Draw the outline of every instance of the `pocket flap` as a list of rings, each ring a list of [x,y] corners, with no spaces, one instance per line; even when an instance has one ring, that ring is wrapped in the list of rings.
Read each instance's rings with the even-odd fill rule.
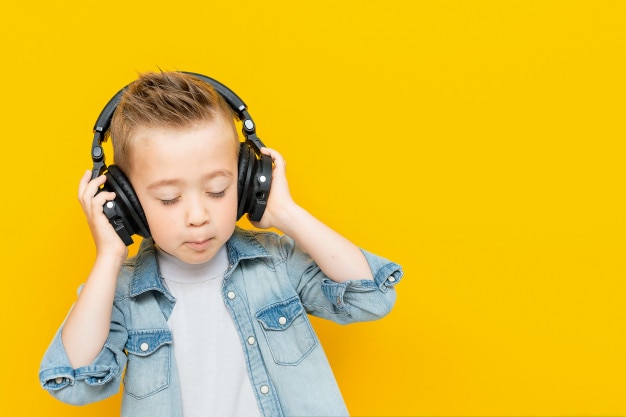
[[[288,328],[294,320],[299,315],[303,312],[303,308],[297,296],[296,296],[283,302],[273,304],[257,312],[255,316],[266,330],[282,330]]]
[[[151,354],[161,347],[163,345],[172,343],[172,338],[170,330],[136,330],[134,331],[129,331],[128,339],[125,348],[132,354],[140,356],[146,356]]]

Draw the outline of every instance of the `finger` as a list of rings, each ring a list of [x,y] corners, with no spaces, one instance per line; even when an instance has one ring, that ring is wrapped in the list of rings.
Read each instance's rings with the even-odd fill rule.
[[[100,175],[100,176],[92,180],[91,179],[83,190],[81,196],[82,199],[90,199],[95,196],[98,192],[99,188],[106,182],[106,175]]]
[[[286,166],[286,162],[282,155],[277,151],[273,149],[265,147],[261,149],[262,153],[271,157],[274,163],[277,167],[283,168]]]
[[[95,224],[104,224],[108,221],[104,215],[104,206],[106,202],[115,199],[115,193],[111,192],[101,192],[94,197],[90,200],[82,204],[83,210],[89,222]]]
[[[111,201],[115,199],[115,192],[101,192],[96,195],[91,201],[91,207],[92,213],[100,213],[104,211],[104,205],[108,202],[106,201]]]
[[[264,148],[261,148],[261,152],[266,155],[271,157],[272,159],[281,158],[283,158],[282,157],[279,152],[271,148],[266,147],[262,147]]]
[[[103,191],[98,193],[100,186],[106,181],[106,177],[102,175],[93,180],[90,180],[86,186],[82,187],[82,193],[79,197],[79,201],[85,213],[89,216],[102,211],[102,205],[108,200],[115,198],[115,194],[111,192],[107,192]],[[97,203],[93,203],[95,199]]]
[[[87,169],[80,180],[78,190],[78,197],[80,200],[89,182],[91,175],[91,171]]]
[[[94,196],[92,200],[94,205],[103,205],[108,201],[113,201],[117,195],[113,192],[102,191],[95,196]]]

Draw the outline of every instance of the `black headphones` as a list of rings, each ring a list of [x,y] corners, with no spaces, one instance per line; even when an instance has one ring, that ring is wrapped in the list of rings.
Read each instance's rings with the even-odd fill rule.
[[[240,150],[238,162],[238,202],[237,219],[241,218],[244,214],[248,214],[251,221],[259,221],[263,216],[269,195],[272,176],[272,159],[268,156],[260,153],[260,149],[265,146],[256,135],[255,125],[247,110],[247,106],[233,91],[214,79],[197,73],[183,72],[210,84],[226,101],[242,124],[245,141],[240,143]],[[104,204],[104,213],[119,236],[127,246],[133,243],[131,236],[135,234],[147,238],[151,235],[143,209],[130,182],[122,171],[116,165],[106,166],[102,143],[108,139],[107,135],[114,112],[129,84],[118,92],[107,104],[100,114],[94,126],[94,137],[91,149],[91,156],[93,161],[92,180],[105,173],[107,180],[101,190],[115,192],[116,198]]]

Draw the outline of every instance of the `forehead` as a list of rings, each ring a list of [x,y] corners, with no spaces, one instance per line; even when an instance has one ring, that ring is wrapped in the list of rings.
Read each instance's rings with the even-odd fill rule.
[[[183,128],[140,127],[136,129],[132,136],[133,150],[130,163],[133,171],[140,169],[145,170],[170,171],[194,169],[199,170],[232,168],[232,164],[236,162],[239,145],[238,137],[232,126],[219,119],[199,123]]]
[[[186,118],[181,115],[175,119],[174,115],[170,118],[147,120],[142,121],[138,119],[136,124],[132,124],[128,136],[132,142],[142,138],[146,132],[156,133],[159,132],[165,132],[174,134],[177,132],[183,132],[199,128],[212,127],[218,128],[224,132],[231,130],[234,139],[238,140],[237,131],[235,124],[235,120],[232,114],[227,114],[221,111],[217,111],[211,114],[206,114],[201,118]]]
[[[229,144],[236,148],[239,144],[239,138],[235,129],[234,122],[223,117],[216,117],[216,119],[193,122],[188,125],[180,127],[176,126],[138,126],[134,128],[130,136],[130,141],[134,148],[148,148],[171,142],[182,142],[188,140],[194,142],[199,146],[220,146],[224,144]]]

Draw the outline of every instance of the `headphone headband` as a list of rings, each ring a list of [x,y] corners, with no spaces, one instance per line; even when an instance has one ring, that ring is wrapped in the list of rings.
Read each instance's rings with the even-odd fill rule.
[[[222,96],[237,115],[240,120],[244,121],[247,115],[250,120],[247,110],[246,104],[231,90],[223,84],[212,78],[201,74],[191,72],[181,71],[181,73],[192,75],[196,78],[209,84]],[[117,92],[109,101],[100,114],[94,126],[94,132],[102,132],[103,136],[108,130],[115,110],[119,104],[124,93],[133,83],[130,83]]]
[[[179,72],[190,75],[212,86],[224,99],[242,123],[242,131],[246,140],[259,152],[261,148],[265,146],[261,140],[256,136],[256,126],[247,110],[247,106],[239,96],[226,86],[213,78],[198,73],[183,71]],[[122,98],[125,92],[134,82],[131,82],[116,93],[108,102],[101,112],[96,121],[93,129],[94,137],[92,144],[92,158],[94,165],[92,173],[92,180],[101,174],[106,168],[104,158],[104,153],[101,146],[102,142],[106,141],[106,135],[109,129],[114,113]]]

